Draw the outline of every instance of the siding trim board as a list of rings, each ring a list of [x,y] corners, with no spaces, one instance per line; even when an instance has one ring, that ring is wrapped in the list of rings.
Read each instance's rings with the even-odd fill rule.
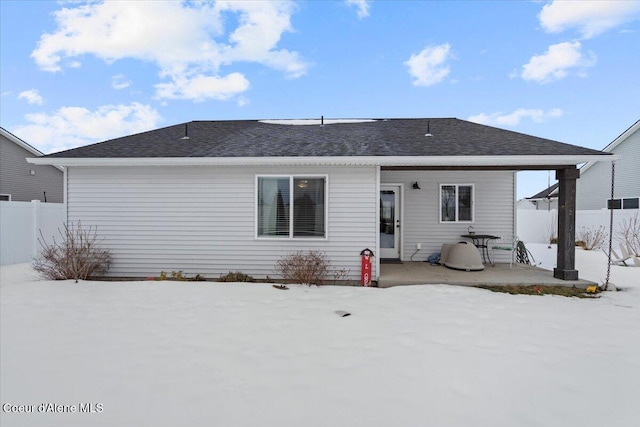
[[[617,160],[619,157],[615,155],[588,155],[566,155],[476,156],[349,156],[337,157],[333,156],[299,157],[284,156],[280,157],[179,157],[109,158],[74,158],[48,157],[28,158],[26,162],[39,165],[86,166],[244,166],[358,166],[380,166],[384,167],[453,169],[460,168],[468,169],[481,168],[520,170],[541,168],[545,170],[570,167],[574,165],[592,161],[596,162]]]

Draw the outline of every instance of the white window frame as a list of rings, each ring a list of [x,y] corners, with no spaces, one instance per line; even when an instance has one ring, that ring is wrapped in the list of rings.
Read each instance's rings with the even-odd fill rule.
[[[11,201],[11,194],[9,194],[1,193],[0,196],[3,197],[8,197],[8,199],[6,200],[2,200],[5,201]]]
[[[438,196],[438,200],[439,222],[442,224],[456,224],[460,223],[469,224],[475,223],[475,185],[470,183],[440,183],[439,186]],[[444,186],[451,186],[455,187],[455,199],[456,203],[455,210],[455,220],[451,221],[445,221],[442,216],[442,192]],[[471,220],[459,220],[458,188],[463,187],[471,187]]]
[[[254,235],[256,240],[269,240],[324,241],[328,240],[329,230],[329,208],[328,204],[329,198],[329,178],[328,174],[260,174],[255,176],[255,181],[254,186],[255,190],[254,207]],[[294,209],[291,208],[289,214],[289,232],[288,236],[260,236],[258,233],[259,226],[258,222],[259,200],[259,178],[285,178],[289,179],[289,188],[290,206],[293,207],[294,183],[295,179],[306,178],[312,179],[317,178],[324,178],[325,185],[324,200],[324,206],[325,210],[324,215],[324,237],[300,237],[294,236],[294,223],[293,219]]]

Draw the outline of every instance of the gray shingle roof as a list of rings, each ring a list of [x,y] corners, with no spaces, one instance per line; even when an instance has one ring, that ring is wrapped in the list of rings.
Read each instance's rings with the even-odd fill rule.
[[[555,183],[549,187],[533,196],[526,198],[531,200],[536,199],[553,198],[557,197],[557,194],[551,194],[558,188],[559,184]]]
[[[345,123],[320,125],[297,125],[271,124],[253,120],[225,121],[196,121],[180,124],[48,155],[53,158],[128,158],[181,157],[260,157],[393,156],[516,156],[539,155],[596,155],[602,152],[453,118],[392,119],[361,123]],[[182,139],[187,126],[189,139]],[[428,128],[433,136],[425,137]]]

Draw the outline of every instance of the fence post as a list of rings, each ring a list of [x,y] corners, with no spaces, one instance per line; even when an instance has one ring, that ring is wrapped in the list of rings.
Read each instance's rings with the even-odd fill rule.
[[[38,241],[39,231],[41,228],[41,217],[42,213],[41,204],[40,200],[32,200],[33,214],[33,231],[31,241],[31,258],[36,257],[38,253]]]

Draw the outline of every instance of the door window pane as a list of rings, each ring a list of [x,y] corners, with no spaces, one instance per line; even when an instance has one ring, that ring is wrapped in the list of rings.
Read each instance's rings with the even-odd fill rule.
[[[380,192],[380,248],[393,248],[395,245],[395,191],[384,190]]]

